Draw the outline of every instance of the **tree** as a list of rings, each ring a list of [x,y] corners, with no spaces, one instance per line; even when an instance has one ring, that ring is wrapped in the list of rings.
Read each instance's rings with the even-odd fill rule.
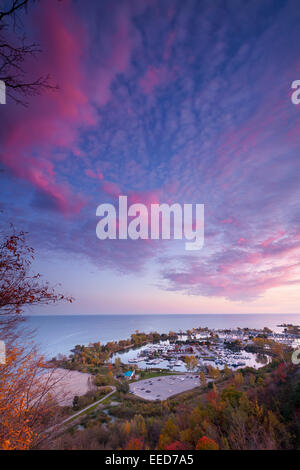
[[[119,372],[121,369],[121,360],[118,356],[115,360],[115,363],[114,363],[116,371]]]
[[[144,443],[142,439],[132,437],[128,442],[125,448],[125,450],[142,450],[144,447]]]
[[[165,450],[188,450],[188,446],[185,444],[179,441],[175,441],[170,444],[165,446]]]
[[[201,371],[200,374],[200,381],[201,385],[206,386],[207,383],[204,371]]]
[[[126,420],[125,424],[124,425],[124,433],[128,436],[130,434],[131,430],[131,426],[129,422],[129,421]]]
[[[249,381],[249,384],[252,388],[255,384],[256,380],[256,378],[254,374],[250,374],[248,381]]]
[[[185,363],[188,370],[194,370],[198,365],[198,360],[195,356],[191,355],[193,356],[185,356]]]
[[[124,380],[120,381],[117,385],[117,388],[118,392],[124,393],[125,394],[129,392],[129,387],[128,383]]]
[[[40,276],[31,274],[30,269],[33,258],[33,250],[26,245],[24,232],[6,237],[0,243],[0,337],[6,344],[6,360],[4,364],[0,364],[0,448],[11,449],[26,449],[34,445],[42,439],[42,431],[49,426],[49,422],[56,420],[55,405],[52,394],[57,381],[52,373],[47,374],[47,378],[43,380],[41,373],[44,369],[44,361],[31,341],[29,341],[28,332],[19,326],[24,319],[23,310],[28,305],[39,305],[57,301],[66,298],[58,294],[45,283],[41,283]]]
[[[80,410],[79,409],[79,397],[80,396],[76,395],[74,397],[72,406],[74,411]]]
[[[24,321],[23,311],[25,306],[43,305],[57,302],[61,300],[67,300],[72,302],[72,298],[68,298],[61,294],[56,293],[54,289],[50,287],[47,282],[42,283],[40,274],[31,275],[31,265],[34,258],[34,251],[31,247],[27,245],[24,232],[20,232],[3,238],[0,242],[0,316],[1,320],[0,329],[0,337],[8,339],[8,337],[15,332],[15,328],[20,321]]]
[[[243,385],[244,384],[244,380],[243,375],[239,372],[234,375],[234,382],[237,387],[239,387]]]
[[[104,375],[98,373],[94,379],[94,383],[97,387],[104,386],[108,385],[110,383],[109,378]]]
[[[142,415],[135,415],[134,420],[133,420],[139,436],[141,436],[145,437],[147,433],[147,429],[145,421]]]
[[[22,16],[28,9],[28,6],[35,0],[10,0],[7,4],[7,8],[0,11],[0,80],[4,81],[6,86],[7,94],[15,103],[27,105],[26,97],[40,93],[44,89],[57,89],[57,86],[51,83],[49,76],[42,76],[32,77],[27,71],[27,66],[28,60],[37,56],[41,51],[40,46],[36,43],[28,42],[25,35],[21,31],[23,23]]]
[[[205,436],[204,436],[198,440],[196,447],[196,450],[218,450],[219,448],[218,444],[213,440]]]
[[[273,341],[270,343],[270,347],[271,351],[275,356],[275,357],[279,357],[281,360],[285,360],[285,348],[284,344],[281,344],[277,342]]]
[[[54,385],[51,373],[44,383],[40,380],[39,375],[40,369],[42,364],[39,357],[34,349],[28,351],[21,347],[9,347],[7,350],[6,363],[0,366],[0,449],[11,449],[26,450],[34,443],[38,443],[41,439],[41,433],[45,428],[47,423],[55,424],[55,404],[50,394]]]
[[[230,377],[232,375],[232,371],[230,369],[227,365],[226,363],[224,366],[224,369],[223,370],[225,377]]]
[[[219,369],[214,367],[210,365],[208,367],[208,372],[210,377],[214,379],[219,379],[221,374],[220,375],[220,371]]]
[[[109,384],[112,384],[114,381],[114,376],[112,371],[110,370],[108,373],[108,378]]]
[[[160,435],[158,448],[163,450],[166,446],[171,444],[174,441],[178,439],[179,435],[179,427],[177,426],[172,418],[169,418],[162,430],[161,434]]]
[[[236,408],[239,406],[240,400],[243,395],[243,393],[235,389],[234,385],[229,386],[231,387],[225,388],[223,389],[221,395],[221,399],[226,402],[229,403],[232,408]]]
[[[218,392],[215,384],[213,382],[212,386],[212,390],[207,393],[207,401],[215,408],[217,408]]]
[[[284,362],[283,364],[282,362],[275,370],[273,373],[274,380],[277,382],[282,383],[286,382],[287,375]]]

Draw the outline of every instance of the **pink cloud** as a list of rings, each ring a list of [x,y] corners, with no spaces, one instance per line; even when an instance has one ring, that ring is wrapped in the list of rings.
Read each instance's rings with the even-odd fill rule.
[[[70,185],[58,180],[57,173],[55,169],[56,153],[60,153],[59,161],[63,154],[78,153],[77,139],[79,127],[94,125],[94,112],[88,104],[88,96],[85,89],[85,78],[82,69],[82,61],[84,45],[86,43],[85,32],[78,23],[70,8],[71,2],[67,1],[62,4],[55,2],[46,1],[38,6],[35,18],[35,26],[38,31],[41,44],[45,52],[39,56],[39,61],[33,63],[35,75],[44,75],[50,72],[59,85],[59,91],[55,92],[50,91],[38,96],[30,98],[30,104],[28,108],[19,107],[16,113],[15,105],[9,104],[5,110],[5,123],[0,131],[2,143],[0,153],[0,158],[3,164],[19,177],[28,181],[35,187],[50,198],[63,213],[78,212],[84,204],[84,197],[73,195]]]
[[[121,189],[118,184],[108,181],[103,181],[102,187],[104,192],[108,195],[114,197],[114,198],[118,198],[122,193]]]
[[[96,179],[103,180],[104,178],[103,174],[100,172],[95,172],[90,169],[86,169],[85,172],[86,175],[94,179]]]
[[[52,82],[58,84],[59,88],[56,92],[48,91],[30,99],[29,107],[25,109],[19,107],[16,114],[15,106],[11,104],[4,109],[5,122],[0,131],[1,142],[0,153],[0,161],[17,176],[26,180],[51,200],[59,211],[65,214],[79,211],[85,203],[85,198],[72,189],[72,174],[68,174],[68,182],[57,167],[60,162],[66,160],[66,168],[76,172],[76,158],[85,158],[79,147],[79,140],[82,130],[93,127],[99,122],[94,105],[105,105],[111,96],[111,85],[117,74],[125,72],[129,64],[131,51],[130,28],[130,16],[126,8],[119,8],[114,14],[112,30],[106,31],[105,39],[110,45],[109,54],[102,64],[100,60],[93,64],[93,71],[91,75],[86,59],[89,48],[89,33],[76,14],[73,3],[69,0],[62,2],[54,2],[47,0],[36,5],[34,21],[31,26],[44,51],[32,65],[35,76],[51,74]],[[103,180],[103,173],[86,169],[87,176]],[[111,183],[104,184],[104,191],[116,193]]]
[[[168,36],[164,53],[163,57],[164,61],[166,61],[170,58],[172,46],[173,46],[175,38],[175,32],[173,31],[171,31]]]
[[[160,68],[155,68],[157,67],[150,66],[142,79],[140,81],[140,85],[143,90],[145,94],[151,94],[156,87],[164,82],[166,78],[166,70],[164,67]]]
[[[224,224],[230,224],[234,221],[233,220],[232,218],[229,218],[221,220],[221,223]]]
[[[205,264],[200,265],[192,263],[189,269],[184,271],[176,270],[166,270],[163,274],[164,279],[169,281],[169,290],[182,290],[193,295],[204,295],[220,297],[224,297],[233,300],[239,300],[244,299],[251,300],[262,294],[267,290],[271,288],[287,285],[300,284],[299,263],[293,263],[287,265],[262,269],[262,265],[257,269],[252,270],[245,266],[245,269],[237,262],[230,265],[224,266],[217,271],[213,271]]]
[[[141,203],[147,206],[148,208],[152,204],[158,204],[160,203],[161,193],[159,190],[151,190],[153,191],[148,191],[130,192],[128,198],[129,204]]]
[[[162,275],[165,287],[170,290],[180,290],[193,295],[224,297],[233,300],[251,300],[261,295],[266,291],[276,287],[300,284],[300,264],[297,260],[300,256],[300,244],[298,239],[292,236],[283,238],[284,232],[280,231],[266,239],[267,243],[260,243],[255,246],[246,246],[244,242],[240,243],[241,247],[224,249],[209,255],[204,253],[202,258],[193,256],[188,258],[184,257],[177,259],[176,268],[172,266],[173,260],[165,260]]]
[[[285,231],[284,230],[280,230],[280,232],[275,235],[269,237],[260,244],[264,247],[266,247],[270,245],[274,242],[275,242],[282,238],[282,237],[285,233]]]
[[[113,31],[109,33],[103,41],[103,47],[98,48],[99,52],[96,55],[93,76],[89,81],[93,90],[93,98],[94,102],[101,106],[106,105],[111,98],[111,84],[118,74],[123,73],[128,69],[133,46],[131,34],[131,26],[130,11],[125,4],[118,8],[115,15],[111,20]]]

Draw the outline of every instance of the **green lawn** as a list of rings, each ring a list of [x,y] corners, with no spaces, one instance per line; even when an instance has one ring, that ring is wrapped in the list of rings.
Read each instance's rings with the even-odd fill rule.
[[[104,400],[103,400],[101,404],[107,405],[111,404],[109,403],[114,400],[115,399],[116,399],[117,390],[115,393],[111,395],[107,398]]]
[[[91,412],[101,404],[98,404],[100,403],[96,404],[92,406],[87,410],[82,410],[82,412],[79,412],[79,414],[70,419],[69,422],[70,423],[74,420],[80,417],[85,414],[89,414]],[[77,413],[76,411],[75,413]]]
[[[173,372],[166,369],[167,370],[158,371],[160,370],[154,371],[144,371],[142,375],[140,373],[139,375],[139,379],[137,380],[143,380],[161,376],[172,375],[178,375],[181,373],[179,372]]]

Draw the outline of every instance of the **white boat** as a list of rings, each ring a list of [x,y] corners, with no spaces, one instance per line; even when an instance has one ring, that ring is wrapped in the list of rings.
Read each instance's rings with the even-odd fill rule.
[[[159,359],[155,359],[151,361],[153,365],[154,364],[158,364],[162,361]]]

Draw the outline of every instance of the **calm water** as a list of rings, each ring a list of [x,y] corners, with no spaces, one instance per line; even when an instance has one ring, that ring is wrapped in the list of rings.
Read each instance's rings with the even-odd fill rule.
[[[205,327],[218,329],[225,328],[245,327],[262,328],[266,326],[276,331],[280,331],[277,325],[283,323],[300,324],[300,314],[236,315],[212,314],[190,315],[99,315],[33,316],[28,317],[28,327],[36,329],[36,340],[45,356],[50,358],[60,353],[67,354],[77,344],[86,344],[97,341],[104,342],[129,338],[131,334],[137,330],[145,332],[156,331],[160,333],[172,331],[186,330],[195,327]]]

